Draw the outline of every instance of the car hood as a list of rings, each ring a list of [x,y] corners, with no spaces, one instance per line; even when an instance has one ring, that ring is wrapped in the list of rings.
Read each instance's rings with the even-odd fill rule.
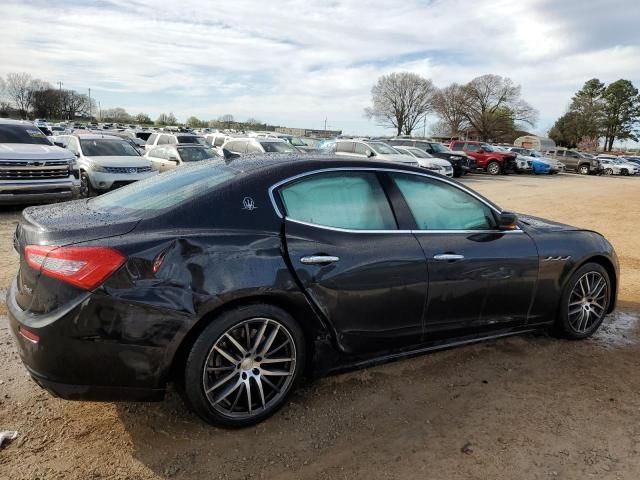
[[[75,157],[70,151],[60,147],[52,145],[28,144],[12,144],[4,143],[0,145],[0,160],[42,160],[65,159],[73,160]]]
[[[143,167],[150,166],[151,162],[148,158],[140,156],[89,156],[84,159],[101,166],[124,167]]]
[[[583,229],[569,225],[538,217],[518,213],[518,220],[522,223],[529,229],[541,232],[577,231]]]

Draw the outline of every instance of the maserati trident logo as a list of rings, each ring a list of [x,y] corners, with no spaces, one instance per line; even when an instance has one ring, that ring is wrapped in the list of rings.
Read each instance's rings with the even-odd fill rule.
[[[257,208],[255,205],[254,200],[250,197],[244,197],[243,200],[243,209],[246,210],[252,211],[256,209]]]

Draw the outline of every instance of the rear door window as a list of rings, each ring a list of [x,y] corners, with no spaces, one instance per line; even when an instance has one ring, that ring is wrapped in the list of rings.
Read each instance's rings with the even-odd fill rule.
[[[336,147],[336,152],[349,153],[353,153],[354,149],[354,142],[350,142],[340,141],[342,142],[337,142]]]
[[[314,175],[284,187],[279,191],[288,218],[316,225],[356,230],[392,230],[397,228],[391,207],[375,173],[369,172],[339,172]]]

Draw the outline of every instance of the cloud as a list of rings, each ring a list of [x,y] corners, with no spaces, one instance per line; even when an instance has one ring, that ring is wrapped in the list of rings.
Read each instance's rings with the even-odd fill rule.
[[[541,111],[539,129],[546,129],[564,109],[571,96],[588,78],[600,77],[604,82],[626,77],[638,85],[640,77],[640,42],[634,20],[640,17],[640,3],[631,1],[576,1],[524,0],[517,2],[502,0],[407,0],[401,3],[380,0],[354,1],[293,0],[278,2],[237,1],[224,3],[189,0],[166,2],[152,0],[68,1],[53,2],[4,0],[0,6],[3,23],[3,50],[0,74],[21,70],[51,82],[63,81],[65,87],[83,90],[90,88],[103,107],[122,106],[133,112],[145,111],[153,115],[170,110],[183,119],[192,114],[209,119],[225,113],[288,125],[318,127],[328,118],[331,125],[352,133],[382,133],[381,129],[362,115],[372,85],[379,75],[403,69],[425,74],[441,87],[452,81],[465,82],[478,75],[492,73],[508,76],[521,85],[524,98]]]

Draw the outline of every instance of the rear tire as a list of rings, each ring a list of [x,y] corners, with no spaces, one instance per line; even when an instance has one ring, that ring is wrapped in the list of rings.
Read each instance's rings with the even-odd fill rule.
[[[597,331],[605,317],[609,306],[611,291],[611,281],[605,268],[596,263],[587,263],[577,270],[567,282],[562,296],[557,325],[560,334],[566,338],[574,340],[580,340],[588,338]]]
[[[183,392],[188,405],[197,415],[210,424],[226,427],[237,428],[253,425],[266,419],[282,407],[300,378],[304,368],[306,351],[303,332],[295,320],[282,309],[266,304],[255,304],[236,308],[223,313],[212,321],[194,342],[185,363]]]
[[[605,175],[611,176],[612,174],[613,176],[613,170],[610,168],[608,168],[604,170]]]
[[[501,172],[501,168],[499,163],[495,161],[492,161],[488,163],[487,168],[487,172],[491,175],[499,175]]]

